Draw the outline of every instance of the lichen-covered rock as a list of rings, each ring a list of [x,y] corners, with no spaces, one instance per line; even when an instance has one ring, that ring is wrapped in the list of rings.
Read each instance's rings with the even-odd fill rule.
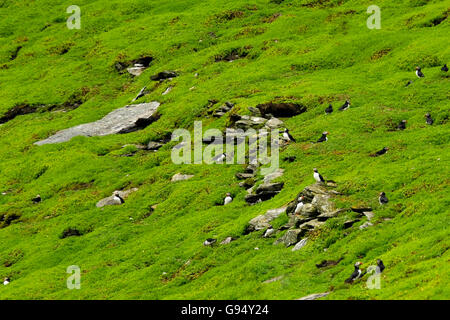
[[[276,240],[274,244],[277,244],[282,243],[287,247],[294,245],[300,241],[302,236],[305,234],[305,230],[301,229],[290,229],[281,237],[277,240]]]
[[[251,232],[265,229],[270,227],[270,222],[277,218],[283,213],[286,211],[286,207],[276,209],[268,210],[264,215],[260,215],[250,220],[249,224],[247,228],[247,233]]]

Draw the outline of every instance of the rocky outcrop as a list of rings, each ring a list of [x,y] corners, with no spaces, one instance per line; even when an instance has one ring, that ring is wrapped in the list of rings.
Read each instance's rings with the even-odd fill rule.
[[[259,129],[263,127],[268,120],[264,118],[260,117],[249,116],[245,115],[241,116],[235,115],[235,119],[238,118],[235,122],[234,124],[236,128],[244,130],[247,130],[251,128],[255,129]]]
[[[214,111],[213,116],[217,118],[219,118],[223,116],[228,112],[234,107],[234,106],[235,105],[229,102],[225,102],[225,104],[220,107],[216,110]]]
[[[151,80],[156,81],[162,81],[167,79],[171,79],[176,77],[178,76],[177,72],[173,71],[162,71],[157,74],[152,76],[151,79]]]
[[[263,215],[258,216],[249,221],[249,224],[246,229],[246,233],[262,230],[266,229],[270,227],[270,222],[279,217],[281,214],[286,212],[286,206],[281,208],[269,210]]]
[[[252,194],[246,195],[245,200],[250,204],[254,204],[259,202],[268,200],[272,198],[278,194],[280,192],[284,185],[284,183],[265,183],[263,184],[258,186],[255,194]]]
[[[307,111],[306,107],[298,103],[286,102],[268,102],[270,103],[260,104],[255,107],[258,108],[263,116],[270,114],[276,117],[292,117]]]
[[[115,110],[111,112],[103,118],[95,122],[80,125],[60,131],[46,139],[35,143],[37,145],[51,144],[65,142],[77,136],[84,136],[88,137],[95,136],[103,136],[113,134],[127,133],[142,129],[158,119],[159,117],[157,110],[160,105],[160,102],[151,102],[149,103],[145,103],[127,106]]]
[[[188,180],[194,177],[194,175],[186,175],[179,173],[176,174],[172,177],[171,182],[175,182]]]
[[[117,192],[118,192],[120,197],[124,199],[128,198],[129,195],[134,192],[138,191],[138,188],[134,188],[124,191],[114,191],[112,196],[105,198],[99,201],[96,205],[99,208],[106,207],[104,206],[118,205],[118,204],[114,199],[114,193]]]

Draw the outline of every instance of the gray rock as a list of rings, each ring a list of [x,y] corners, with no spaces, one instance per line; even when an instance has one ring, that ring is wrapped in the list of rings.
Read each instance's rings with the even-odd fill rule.
[[[150,141],[147,146],[146,149],[147,150],[152,151],[156,151],[162,147],[163,145],[163,144],[158,142]]]
[[[276,244],[282,243],[287,247],[294,245],[299,242],[299,241],[304,234],[305,234],[305,230],[299,229],[289,229],[283,236],[273,243]]]
[[[178,76],[178,74],[174,71],[163,71],[151,77],[151,80],[155,81],[159,81],[174,78]]]
[[[254,174],[246,173],[238,173],[235,175],[237,179],[241,180],[250,179],[248,178],[253,178],[255,175]]]
[[[307,222],[306,222],[300,225],[300,229],[305,230],[312,230],[318,228],[319,228],[326,222],[322,222],[317,220],[312,220]]]
[[[285,277],[283,276],[284,275],[280,276],[267,280],[262,283],[266,284],[271,283],[282,280]]]
[[[105,117],[95,122],[80,125],[70,128],[62,130],[44,140],[36,142],[35,145],[41,145],[59,143],[68,141],[74,137],[79,136],[85,136],[89,137],[94,136],[102,136],[121,133],[126,133],[138,130],[144,128],[154,121],[158,119],[158,115],[157,110],[160,105],[160,102],[152,102],[146,103],[126,106],[115,110],[106,115]]]
[[[136,66],[128,68],[127,69],[128,73],[129,73],[134,76],[139,76],[148,68],[141,66]]]
[[[274,117],[267,121],[265,125],[270,129],[275,129],[280,128],[284,126],[284,122],[280,120],[277,118]]]
[[[106,198],[105,198],[99,201],[96,205],[99,208],[106,206],[115,205],[119,204],[114,200],[114,195],[111,196]],[[138,191],[138,188],[134,188],[124,191],[118,191],[118,192],[120,197],[124,199],[128,198],[129,195],[134,192]],[[115,192],[114,190],[113,195],[116,191]]]
[[[281,191],[284,185],[283,181],[279,183],[272,183],[259,185],[256,190],[256,193],[259,194],[265,192],[277,192]]]
[[[245,201],[250,204],[256,204],[256,203],[269,200],[277,195],[280,192],[272,191],[264,191],[257,194],[250,194],[245,196]]]
[[[262,128],[267,121],[268,120],[260,117],[241,116],[241,119],[236,122],[235,124],[236,128],[242,129],[244,130],[248,130],[249,128],[258,129]]]
[[[283,213],[286,211],[286,207],[276,209],[268,210],[264,215],[260,215],[250,220],[249,225],[247,228],[247,232],[259,231],[260,230],[266,229],[270,227],[270,222],[277,218]]]
[[[171,86],[167,88],[162,94],[162,95],[166,95],[172,91],[173,87],[172,88]]]
[[[296,300],[315,300],[326,296],[330,294],[331,293],[327,292],[325,293],[312,294],[298,299]]]
[[[361,230],[365,229],[372,226],[374,225],[370,222],[367,222],[365,223],[358,228]]]
[[[225,239],[219,244],[224,245],[231,243],[231,242],[236,240],[237,239],[232,237],[228,237]]]
[[[303,239],[296,244],[292,250],[293,252],[296,251],[300,250],[302,248],[307,244],[308,240],[308,238],[305,238]]]
[[[320,213],[314,205],[310,203],[305,203],[301,208],[298,214],[299,215],[305,217],[315,217],[319,215]]]
[[[283,169],[280,168],[275,171],[271,173],[264,176],[264,183],[266,184],[270,183],[274,180],[280,177],[284,174],[284,169]]]
[[[371,221],[375,215],[374,213],[370,211],[371,212],[363,212],[363,213],[367,218],[370,222]]]
[[[194,177],[194,175],[186,175],[179,173],[176,174],[172,177],[171,182],[175,182],[188,180]]]

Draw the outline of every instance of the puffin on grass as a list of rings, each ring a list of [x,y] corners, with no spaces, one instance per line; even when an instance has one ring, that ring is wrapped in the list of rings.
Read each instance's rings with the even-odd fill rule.
[[[333,107],[331,103],[325,110],[325,114],[331,114],[333,111]]]
[[[32,202],[35,204],[40,203],[42,200],[40,195],[39,194],[34,198],[33,197]]]
[[[382,260],[381,259],[377,259],[377,273],[382,273],[385,268],[385,267]]]
[[[217,239],[209,238],[205,240],[203,244],[205,246],[210,246],[217,242]]]
[[[384,205],[388,203],[389,201],[385,193],[386,192],[381,192],[379,195],[379,201],[380,205]]]
[[[316,143],[320,143],[328,141],[327,135],[330,133],[327,132],[323,132],[321,136],[317,141]]]
[[[362,277],[362,272],[359,268],[362,264],[362,262],[356,262],[354,266],[354,271],[349,278],[345,280],[345,283],[352,283],[356,280]]]
[[[431,117],[430,113],[426,113],[428,114],[425,114],[426,122],[428,125],[433,125],[434,121]]]
[[[447,64],[443,64],[445,65],[441,68],[441,71],[446,72],[448,72],[449,68],[448,70]]]
[[[3,283],[3,285],[8,285],[10,282],[10,278],[9,277],[5,277]]]
[[[290,131],[286,128],[284,132],[283,133],[283,138],[288,141],[296,142],[296,141],[289,132]]]
[[[316,182],[321,183],[325,183],[325,181],[321,174],[319,173],[317,168],[314,168],[313,171],[314,171],[313,176],[316,181]]]
[[[224,205],[226,205],[232,202],[233,200],[233,198],[232,198],[230,193],[227,193],[225,198],[224,199]]]
[[[347,110],[350,106],[350,104],[349,100],[345,100],[347,101],[339,108],[339,111],[343,111]]]
[[[405,120],[403,120],[398,124],[397,129],[400,130],[404,130],[406,129],[406,125],[407,121]]]
[[[376,157],[381,156],[385,154],[386,154],[389,149],[388,147],[384,147],[382,150],[378,151],[375,153],[370,155],[370,157]]]
[[[417,66],[416,69],[416,74],[418,78],[422,78],[425,77],[419,66]]]

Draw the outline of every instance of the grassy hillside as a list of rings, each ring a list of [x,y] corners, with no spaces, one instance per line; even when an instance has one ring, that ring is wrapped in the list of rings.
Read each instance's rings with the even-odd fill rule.
[[[440,69],[450,58],[449,1],[417,0],[380,0],[376,3],[381,9],[381,30],[371,30],[366,27],[368,1],[344,0],[262,0],[244,1],[80,0],[76,3],[81,9],[81,30],[69,30],[66,26],[68,2],[49,0],[26,1],[0,0],[0,118],[17,106],[54,106],[16,117],[0,125],[0,215],[14,221],[0,223],[0,278],[11,277],[11,284],[0,287],[0,299],[294,299],[313,293],[332,291],[325,299],[449,299],[450,198],[449,193],[449,76]],[[168,136],[177,128],[193,129],[193,123],[202,119],[204,128],[227,128],[228,115],[218,119],[206,115],[209,99],[235,103],[234,113],[250,114],[247,108],[275,100],[295,101],[308,107],[305,113],[283,120],[297,141],[282,149],[280,158],[295,156],[295,162],[282,161],[284,189],[275,198],[250,207],[244,200],[246,193],[234,175],[244,169],[242,165],[174,165],[170,159],[172,142],[155,152],[138,151],[131,157],[121,156],[134,150],[125,144],[142,144]],[[345,215],[329,221],[304,248],[296,252],[261,237],[262,231],[243,235],[248,221],[268,210],[285,206],[305,187],[313,183],[312,170],[316,166],[326,178],[335,180],[341,193],[338,206],[361,205],[374,207],[373,227],[342,229]],[[161,118],[141,131],[100,137],[77,137],[66,143],[38,146],[33,144],[62,129],[97,120],[116,109],[129,104],[144,85],[151,92],[137,102],[161,101]],[[382,275],[381,290],[368,290],[364,280],[351,285],[344,284],[356,261],[372,264],[380,257],[387,267]],[[154,57],[150,66],[139,78],[117,71],[114,65],[145,56]],[[96,202],[111,195],[112,191],[139,187],[123,205],[97,208]],[[81,290],[66,289],[67,266],[76,265],[82,268]],[[176,70],[180,77],[161,83],[149,80],[152,75],[164,70]],[[353,103],[349,110],[325,116],[324,110],[331,102],[336,109],[348,98]],[[203,246],[205,238],[218,238],[218,243],[230,235],[239,239],[227,245]],[[344,257],[337,267],[317,269],[316,262]],[[215,61],[235,50],[246,56],[233,62]],[[191,180],[171,183],[170,178],[178,172],[195,175]],[[372,158],[367,155],[387,145],[391,149],[384,157]],[[79,229],[83,236],[60,238],[68,227]],[[236,198],[229,206],[217,206],[228,191]],[[310,144],[324,131],[330,131],[328,143]],[[391,201],[385,206],[378,205],[378,192],[385,191]],[[391,130],[402,118],[408,120],[405,131]],[[272,223],[280,228],[289,219],[284,214]],[[428,127],[423,116],[429,111],[436,123]],[[417,79],[414,67],[421,66],[426,78]],[[44,201],[34,205],[30,200],[39,193]],[[283,275],[282,280],[269,283],[262,282]],[[169,85],[174,87],[168,95],[162,95]]]

